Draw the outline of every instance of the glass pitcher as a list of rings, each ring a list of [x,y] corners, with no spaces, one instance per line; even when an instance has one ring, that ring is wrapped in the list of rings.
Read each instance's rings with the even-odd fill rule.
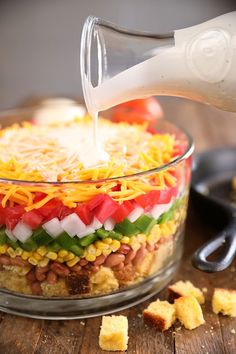
[[[210,104],[227,111],[236,111],[236,11],[235,11],[195,26],[160,35],[127,30],[95,17],[88,17],[84,25],[81,42],[81,66],[82,84],[86,103],[90,114],[107,109],[122,102],[154,95],[165,95],[182,97]]]

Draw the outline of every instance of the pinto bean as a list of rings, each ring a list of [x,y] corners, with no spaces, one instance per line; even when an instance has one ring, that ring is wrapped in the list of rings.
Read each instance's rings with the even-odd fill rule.
[[[121,271],[124,267],[125,266],[123,261],[122,263],[121,261],[121,263],[117,265],[114,267],[113,268],[114,271]]]
[[[5,265],[10,265],[11,263],[10,257],[9,257],[5,255],[1,255],[0,258],[0,264]]]
[[[35,276],[38,281],[40,281],[40,282],[45,280],[46,278],[46,274],[49,270],[51,268],[47,265],[48,266],[40,267],[36,267],[35,270]]]
[[[112,267],[116,266],[122,262],[124,262],[125,258],[125,255],[118,253],[113,253],[109,255],[106,260],[104,264],[104,265],[108,267]]]
[[[73,270],[73,272],[78,273],[80,273],[81,269],[81,266],[78,264],[77,264],[70,269]]]
[[[125,257],[125,265],[130,263],[135,257],[137,252],[131,249],[127,255]]]
[[[128,254],[131,249],[130,246],[129,246],[125,244],[121,244],[120,248],[118,250],[119,253],[124,254]]]
[[[94,266],[98,266],[104,263],[106,259],[106,256],[102,255],[98,256],[94,262],[93,261]]]
[[[17,257],[10,259],[11,264],[16,266],[25,267],[30,265],[28,261],[22,259],[21,257],[17,256]]]
[[[26,277],[28,281],[30,284],[36,281],[36,278],[34,270],[30,270],[29,273],[27,273]]]
[[[160,243],[158,243],[160,242],[156,243],[154,247],[156,251],[160,246]]]
[[[147,243],[146,247],[149,252],[153,252],[155,250],[155,246],[148,243]]]
[[[92,266],[90,270],[95,273],[99,271],[99,266]]]
[[[69,275],[70,271],[65,265],[55,262],[51,265],[51,270],[53,270],[55,274],[56,274],[61,277],[65,277]]]
[[[136,255],[132,262],[134,266],[136,266],[140,263],[141,263],[147,252],[148,252],[144,245],[142,246],[140,246],[142,247],[138,250]]]
[[[42,290],[39,282],[33,282],[31,285],[31,290],[33,295],[40,295],[42,294]]]
[[[84,266],[88,264],[88,261],[85,259],[81,259],[79,262],[80,267],[81,266]]]
[[[57,281],[57,276],[51,269],[47,274],[47,282],[52,285],[56,283]]]

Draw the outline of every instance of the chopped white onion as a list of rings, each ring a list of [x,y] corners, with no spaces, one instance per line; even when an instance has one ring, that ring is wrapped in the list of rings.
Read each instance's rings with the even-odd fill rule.
[[[64,218],[65,219],[61,220],[61,227],[72,237],[73,237],[78,234],[84,230],[85,230],[86,226],[78,216],[76,213],[72,213]]]
[[[86,229],[83,231],[77,234],[78,237],[81,238],[90,234],[93,234],[95,231],[96,230],[90,227],[91,226],[86,226]]]
[[[128,217],[129,221],[134,222],[144,213],[144,209],[140,207],[137,207],[128,215],[127,219]]]
[[[102,224],[95,216],[92,222],[89,226],[93,229],[96,230],[102,227]]]
[[[108,231],[112,231],[114,229],[115,225],[115,221],[114,219],[110,217],[111,218],[109,218],[104,222],[104,226],[103,224],[105,230]]]
[[[32,230],[29,226],[25,224],[21,221],[18,222],[18,223],[12,231],[12,234],[20,241],[24,243],[25,242],[29,239],[32,234]]]
[[[43,229],[51,236],[54,238],[55,238],[61,234],[64,231],[58,218],[56,217],[54,218],[42,225]]]
[[[9,239],[15,242],[16,240],[17,242],[17,240],[13,234],[11,230],[7,229],[6,228],[5,232]]]
[[[171,202],[167,204],[158,204],[160,205],[156,204],[149,212],[149,216],[150,214],[154,219],[158,219],[164,212],[168,211],[171,206],[172,203]]]

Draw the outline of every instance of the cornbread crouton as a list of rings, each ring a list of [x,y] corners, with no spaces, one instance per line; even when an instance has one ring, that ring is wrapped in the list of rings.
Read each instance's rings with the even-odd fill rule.
[[[171,327],[175,321],[176,318],[175,313],[175,305],[171,304],[166,301],[160,301],[159,299],[149,304],[148,308],[144,310],[143,314],[144,320],[145,323],[153,325],[159,329],[163,332]]]
[[[214,291],[212,299],[212,307],[213,311],[215,314],[222,313],[223,315],[227,315],[231,317],[236,317],[236,290],[227,289],[219,288],[215,288]]]
[[[176,316],[186,329],[193,329],[205,323],[201,307],[198,302],[194,296],[184,296],[175,300],[175,304]]]
[[[189,281],[179,281],[174,284],[173,284],[168,287],[169,295],[169,300],[170,302],[174,302],[174,300],[182,296],[189,296],[191,295],[195,297],[199,303],[199,304],[203,304],[205,302],[205,298],[203,293],[200,289],[196,287]]]
[[[91,285],[93,294],[98,294],[105,293],[117,290],[119,288],[119,284],[118,281],[115,276],[113,271],[110,268],[102,266],[99,270],[99,271],[91,275],[90,280]]]
[[[126,317],[124,316],[103,316],[102,319],[102,323],[100,331],[99,340],[99,345],[102,350],[115,351],[123,351],[127,350],[128,338],[128,321]]]

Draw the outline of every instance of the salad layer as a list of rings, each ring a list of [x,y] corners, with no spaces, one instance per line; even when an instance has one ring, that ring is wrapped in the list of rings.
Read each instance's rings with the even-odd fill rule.
[[[41,245],[30,251],[25,249],[25,245],[31,245],[35,243],[34,234],[22,248],[18,241],[13,243],[8,240],[0,246],[0,264],[2,268],[0,274],[0,286],[16,291],[28,294],[51,296],[88,295],[110,292],[116,290],[120,287],[130,285],[152,274],[163,267],[171,258],[175,249],[175,245],[178,241],[177,234],[185,218],[186,208],[186,197],[175,201],[169,209],[154,222],[144,218],[144,214],[131,224],[138,230],[128,236],[116,231],[106,232],[105,228],[100,228],[93,234],[81,238],[78,243],[70,245],[71,237],[64,233],[60,236],[46,245]],[[6,236],[1,231],[1,243]]]

